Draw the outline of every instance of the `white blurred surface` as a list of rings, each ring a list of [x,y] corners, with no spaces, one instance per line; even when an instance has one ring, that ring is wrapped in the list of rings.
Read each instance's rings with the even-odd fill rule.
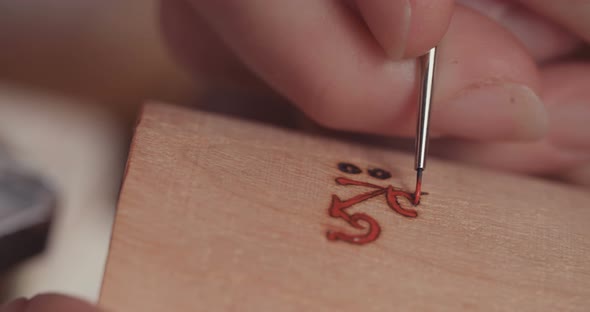
[[[93,301],[97,299],[108,247],[117,194],[123,169],[126,146],[122,129],[106,114],[100,110],[98,105],[84,105],[77,100],[47,95],[35,94],[31,91],[0,86],[0,140],[6,144],[12,155],[22,166],[40,174],[59,191],[59,205],[47,250],[44,254],[17,267],[8,277],[8,297],[29,296],[42,292],[59,292],[75,295]]]
[[[160,34],[158,15],[158,0],[115,0],[93,1],[65,0],[1,0],[0,5],[0,106],[0,141],[5,141],[23,165],[39,171],[61,192],[61,204],[47,253],[24,264],[1,281],[0,289],[9,289],[8,297],[28,296],[41,292],[52,291],[63,292],[91,300],[97,298],[110,235],[110,229],[127,147],[121,129],[101,109],[106,109],[133,120],[139,105],[146,99],[154,99],[177,103],[191,103],[198,93],[198,85],[171,58]],[[70,98],[47,95],[35,90],[67,94]],[[7,83],[23,88],[9,87]]]

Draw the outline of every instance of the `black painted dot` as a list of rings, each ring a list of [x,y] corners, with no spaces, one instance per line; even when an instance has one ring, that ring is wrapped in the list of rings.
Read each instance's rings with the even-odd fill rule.
[[[339,163],[338,166],[338,168],[341,172],[351,174],[359,174],[363,171],[360,168],[353,164],[347,163]]]
[[[379,168],[374,168],[368,170],[369,175],[375,178],[385,180],[385,179],[389,179],[391,176],[390,172],[387,171]]]

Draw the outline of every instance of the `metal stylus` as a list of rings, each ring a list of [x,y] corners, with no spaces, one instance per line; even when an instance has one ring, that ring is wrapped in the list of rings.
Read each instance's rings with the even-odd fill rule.
[[[417,173],[416,187],[414,199],[415,204],[419,204],[420,200],[423,172],[425,168],[426,162],[428,142],[429,123],[433,90],[433,83],[435,70],[436,52],[436,47],[434,47],[425,55],[421,59],[421,70],[420,74],[421,80],[420,85],[419,106],[416,141],[415,162],[415,169]]]

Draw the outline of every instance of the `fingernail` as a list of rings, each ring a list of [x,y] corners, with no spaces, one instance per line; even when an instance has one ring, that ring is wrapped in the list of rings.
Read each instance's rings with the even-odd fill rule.
[[[549,139],[554,145],[574,150],[590,150],[590,103],[573,103],[571,104],[562,103],[548,106],[550,125]]]
[[[399,0],[395,1],[355,1],[374,37],[388,57],[393,60],[399,60],[404,56],[406,48],[408,35],[410,29],[412,9],[410,0]]]
[[[405,54],[407,43],[407,41],[411,23],[411,18],[412,10],[411,5],[409,0],[405,1],[404,2],[401,13],[400,18],[400,25],[397,42],[390,46],[386,46],[385,49],[390,58],[394,60],[401,59]]]
[[[0,312],[23,312],[25,311],[28,304],[28,299],[24,298],[20,298],[12,301],[0,307]]]
[[[439,106],[437,115],[447,115],[439,118],[447,123],[439,126],[446,132],[453,135],[471,139],[504,140],[533,140],[541,138],[546,134],[548,127],[548,118],[545,106],[539,97],[529,88],[523,85],[508,83],[478,86],[467,89],[461,92],[454,98]],[[432,123],[436,123],[435,116]]]

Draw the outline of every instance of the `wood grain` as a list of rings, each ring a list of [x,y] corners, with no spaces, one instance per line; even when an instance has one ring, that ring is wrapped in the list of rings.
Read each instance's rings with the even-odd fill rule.
[[[538,180],[495,173],[431,159],[423,188],[430,194],[423,198],[417,219],[408,219],[391,212],[384,199],[374,198],[354,207],[376,218],[382,227],[381,237],[373,243],[362,246],[326,240],[326,230],[352,231],[343,221],[329,217],[327,212],[333,194],[347,199],[367,189],[336,185],[334,178],[345,175],[336,169],[339,161],[351,162],[362,168],[378,167],[392,171],[392,179],[382,181],[363,174],[354,178],[380,185],[389,184],[412,191],[415,177],[411,155],[352,145],[213,115],[194,112],[159,104],[146,105],[137,127],[117,214],[100,301],[104,307],[120,312],[153,311],[578,311],[588,311],[590,304],[590,195],[583,191]]]

